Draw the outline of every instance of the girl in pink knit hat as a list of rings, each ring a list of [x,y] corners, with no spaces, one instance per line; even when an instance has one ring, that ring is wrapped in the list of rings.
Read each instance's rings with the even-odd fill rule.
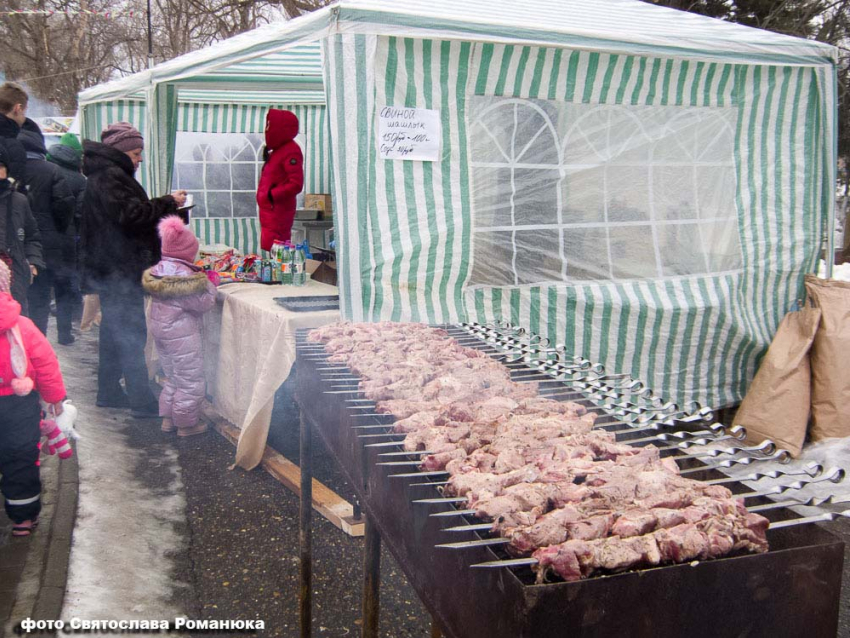
[[[162,260],[144,273],[142,281],[144,289],[152,298],[149,326],[155,341],[163,370],[167,378],[159,399],[159,413],[162,418],[162,430],[168,432],[176,430],[179,437],[203,433],[207,428],[200,420],[201,405],[205,395],[204,371],[202,342],[203,314],[212,309],[215,302],[215,288],[202,270],[193,265],[199,246],[199,241],[179,217],[170,216],[163,219],[158,226],[162,250]]]
[[[20,315],[21,307],[10,295],[10,272],[6,264],[0,261],[0,412],[3,416],[0,422],[0,475],[6,513],[13,523],[12,532],[13,536],[28,536],[35,527],[41,507],[40,498],[41,486],[37,462],[39,458],[40,424],[42,412],[39,397],[50,405],[50,411],[57,416],[63,412],[62,402],[66,393],[58,361],[50,344],[38,328],[27,318]]]

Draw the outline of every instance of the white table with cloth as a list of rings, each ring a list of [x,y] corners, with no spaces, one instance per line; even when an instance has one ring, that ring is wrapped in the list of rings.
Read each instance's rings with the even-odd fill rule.
[[[275,301],[275,297],[319,296],[338,295],[338,288],[311,280],[304,287],[240,283],[226,284],[219,287],[216,307],[205,316],[205,359],[207,391],[213,398],[213,405],[221,415],[241,429],[236,455],[236,464],[246,469],[254,469],[262,459],[270,424],[275,393],[287,378],[296,359],[295,337],[297,330],[325,325],[340,320],[339,310],[295,312],[283,308]]]

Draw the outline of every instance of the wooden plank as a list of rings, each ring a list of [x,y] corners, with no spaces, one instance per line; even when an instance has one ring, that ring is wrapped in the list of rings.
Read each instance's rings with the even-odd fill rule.
[[[312,484],[313,508],[333,524],[350,536],[357,537],[364,535],[364,519],[355,520],[352,505],[323,484],[314,478]],[[266,446],[261,463],[264,469],[292,492],[300,494],[300,468],[282,455],[268,446]],[[239,429],[218,414],[209,404],[204,403],[203,415],[217,431],[234,445],[238,443]]]

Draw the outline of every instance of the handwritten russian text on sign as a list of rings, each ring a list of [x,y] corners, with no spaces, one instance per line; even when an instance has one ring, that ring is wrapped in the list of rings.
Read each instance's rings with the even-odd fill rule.
[[[378,146],[381,159],[398,160],[438,161],[441,135],[440,111],[427,109],[394,107],[387,106],[380,109],[378,113]]]

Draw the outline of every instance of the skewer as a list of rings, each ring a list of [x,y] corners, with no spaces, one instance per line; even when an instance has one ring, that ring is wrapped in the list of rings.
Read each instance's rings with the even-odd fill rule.
[[[386,452],[377,454],[380,457],[388,457],[411,456],[425,456],[437,453],[436,452],[430,451],[408,451],[404,451],[394,452]]]
[[[432,517],[450,517],[466,515],[472,515],[476,514],[477,510],[471,509],[467,509],[465,510],[450,510],[445,512],[441,512],[433,513],[428,516]]]
[[[799,469],[779,470],[772,470],[764,472],[755,472],[742,477],[730,477],[705,481],[706,484],[714,485],[735,482],[754,482],[766,478],[776,479],[784,476],[799,475],[806,475],[814,478],[823,474],[823,466],[813,462],[804,467]]]
[[[361,430],[366,430],[384,428],[390,428],[394,425],[391,423],[387,424],[362,425],[354,426],[350,429]],[[357,416],[363,416],[361,415],[354,415]]]
[[[434,498],[420,499],[411,501],[412,503],[421,504],[432,504],[455,503],[464,503],[469,501],[466,497],[449,497],[441,498]]]
[[[779,529],[798,525],[832,521],[840,517],[850,518],[850,510],[846,510],[839,512],[830,512],[813,516],[774,522],[770,523],[769,529]]]
[[[674,444],[656,447],[659,451],[680,450],[687,450],[693,447],[707,445],[726,440],[739,440],[741,439],[736,439],[730,435],[723,435],[713,438],[700,438],[689,440],[685,440]],[[627,444],[632,444],[632,441],[628,441]]]
[[[684,440],[693,438],[709,436],[718,440],[723,436],[737,440],[743,440],[746,436],[746,430],[740,426],[734,426],[728,430],[721,424],[713,424],[709,429],[696,432],[680,431],[659,434],[654,436],[624,441],[629,444],[647,442],[655,440],[668,441],[675,439]],[[649,426],[643,429],[657,429],[661,426]],[[629,430],[611,432],[615,434],[630,432]]]
[[[737,498],[751,498],[783,493],[792,490],[798,490],[811,485],[827,482],[835,484],[841,483],[844,480],[846,473],[843,468],[832,468],[828,473],[817,478],[806,480],[800,480],[784,485],[779,485],[760,491],[756,491],[734,495]]]
[[[520,378],[512,378],[511,380],[516,383],[541,380],[556,381],[560,383],[564,383],[563,381],[551,378],[552,376],[540,373],[534,373],[525,375]]]
[[[428,472],[417,472],[407,473],[388,475],[388,478],[413,478],[433,476],[445,476],[449,473],[445,471],[430,471]]]
[[[778,450],[774,455],[763,457],[746,457],[723,460],[711,465],[706,465],[702,467],[686,469],[680,471],[680,475],[684,475],[702,471],[715,470],[719,470],[723,468],[729,468],[735,465],[749,465],[753,463],[760,462],[771,461],[788,462],[790,456],[787,450]],[[674,459],[678,461],[681,457]]]
[[[386,442],[367,444],[365,448],[390,447],[395,446],[397,447],[402,445],[405,443],[402,441],[390,441]],[[417,452],[407,452],[412,454]],[[401,433],[391,433],[394,434],[403,434]],[[432,453],[431,451],[426,453]]]
[[[403,436],[407,437],[405,433],[397,433],[387,431],[389,432],[384,433],[370,434],[358,435],[358,438],[362,439],[369,438],[374,438],[390,436],[396,437]]]
[[[797,507],[799,506],[810,507],[808,506],[817,507],[824,505],[840,504],[850,502],[850,497],[844,496],[831,495],[827,497],[813,497],[804,500],[794,499],[746,508],[751,512],[757,512],[786,507]]]
[[[780,458],[774,459],[782,462],[786,462],[790,461],[790,453],[786,450],[776,450],[776,444],[769,440],[766,440],[757,446],[721,448],[707,450],[702,452],[692,454],[678,455],[673,456],[676,460],[691,459],[697,459],[707,457],[714,458],[723,455],[735,455],[741,453],[760,453],[766,455],[775,455],[775,453],[785,453]]]
[[[850,518],[850,509],[839,512],[829,512],[818,515],[774,522],[770,523],[768,529],[773,530],[800,525],[832,521],[839,517]],[[530,557],[525,558],[491,561],[470,565],[474,568],[495,568],[537,565],[538,560]],[[506,544],[495,542],[499,540],[505,541],[509,539],[486,539],[494,542],[472,541],[465,543],[457,543],[437,545],[439,547],[454,549],[461,549],[489,545]]]
[[[379,462],[375,465],[382,466],[420,466],[422,462],[419,460],[417,461],[409,461],[387,462]]]
[[[837,504],[850,502],[850,497],[831,496],[822,498],[814,497],[804,500],[794,499],[757,506],[747,506],[748,512],[759,512],[782,507],[803,506],[818,506],[826,504]],[[493,523],[485,523],[474,525],[465,525],[448,528],[441,530],[448,532],[481,531],[487,531],[493,528]],[[443,501],[439,499],[420,499],[412,502],[432,504],[442,502],[451,502],[452,499],[447,499]],[[464,501],[468,499],[454,499],[458,502]],[[735,499],[741,497],[741,495],[734,495]]]
[[[449,532],[455,532],[478,531],[487,531],[492,530],[493,524],[489,523],[485,523],[481,524],[476,524],[464,525],[446,528],[440,531]]]
[[[494,538],[490,539],[484,539],[434,545],[436,548],[451,549],[464,549],[487,546],[510,544],[511,540],[507,538]]]

